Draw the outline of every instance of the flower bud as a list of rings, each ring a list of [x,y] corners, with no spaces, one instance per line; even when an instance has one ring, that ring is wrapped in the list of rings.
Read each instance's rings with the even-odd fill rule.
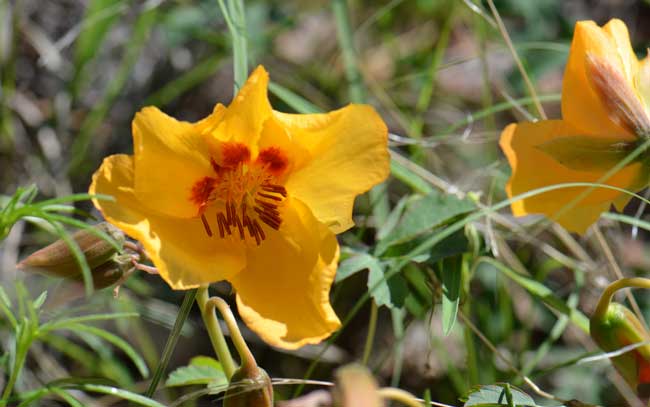
[[[72,237],[82,251],[89,266],[93,273],[93,280],[97,280],[94,285],[99,288],[108,286],[107,282],[112,280],[117,281],[116,274],[122,275],[127,259],[118,257],[118,249],[107,241],[85,229],[75,232]],[[53,243],[35,252],[19,263],[17,267],[27,272],[37,272],[56,277],[82,280],[81,268],[68,245],[64,240],[60,239]],[[121,248],[125,240],[124,234],[118,229],[108,223],[104,222],[92,227],[105,233],[115,240]]]
[[[231,383],[224,397],[223,407],[273,407],[273,389],[270,377],[263,369],[257,367],[254,369],[248,369],[240,368],[236,370],[231,379]]]
[[[385,405],[378,392],[378,386],[376,381],[368,369],[360,365],[348,365],[337,370],[336,375],[336,386],[334,392],[334,406],[339,407],[382,407]]]
[[[633,312],[626,307],[618,303],[610,302],[605,312],[594,314],[590,321],[590,335],[602,350],[606,352],[612,352],[633,344],[650,341],[650,336]],[[650,344],[645,344],[633,349],[618,356],[612,357],[611,361],[614,366],[632,388],[641,396],[650,396]]]

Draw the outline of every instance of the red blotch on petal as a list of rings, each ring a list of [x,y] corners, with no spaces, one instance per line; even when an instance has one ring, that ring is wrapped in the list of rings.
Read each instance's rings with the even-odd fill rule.
[[[209,200],[211,195],[215,188],[216,183],[216,179],[209,177],[205,177],[195,183],[192,187],[190,199],[191,202],[198,206],[200,212],[202,212]]]
[[[248,147],[242,143],[231,142],[221,144],[221,165],[225,167],[234,167],[243,162],[249,161],[251,153]]]
[[[260,151],[257,161],[267,166],[268,171],[277,176],[281,174],[288,166],[289,160],[285,152],[279,148],[275,147],[270,147]]]

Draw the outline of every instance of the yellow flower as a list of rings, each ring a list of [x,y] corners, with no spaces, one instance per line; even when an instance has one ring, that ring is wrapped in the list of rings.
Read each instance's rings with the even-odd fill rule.
[[[647,112],[650,101],[650,58],[638,61],[631,47],[627,28],[621,20],[613,19],[601,28],[591,21],[581,21],[576,24],[563,82],[562,97],[562,120],[548,120],[510,125],[502,132],[500,144],[512,168],[512,176],[507,185],[507,192],[510,197],[545,186],[570,182],[597,182],[620,161],[650,136],[650,119]],[[583,234],[612,204],[620,211],[631,200],[628,194],[605,188],[595,188],[584,197],[587,188],[562,188],[512,203],[512,209],[515,217],[539,212],[551,217],[569,230]],[[603,183],[632,191],[642,189],[647,183],[647,167],[638,158],[606,179]]]
[[[230,280],[236,291],[239,311],[244,321],[268,343],[278,347],[295,348],[310,343],[317,343],[339,327],[340,323],[329,302],[329,292],[336,271],[340,250],[334,234],[353,227],[352,212],[354,198],[386,178],[389,171],[386,125],[369,105],[352,105],[324,114],[286,114],[272,110],[267,96],[268,74],[261,65],[251,75],[230,106],[216,105],[212,114],[197,123],[177,121],[154,107],[145,107],[133,120],[134,155],[114,155],[106,158],[94,176],[89,193],[114,195],[115,202],[93,200],[107,220],[143,244],[162,277],[173,289],[187,289],[222,280]]]

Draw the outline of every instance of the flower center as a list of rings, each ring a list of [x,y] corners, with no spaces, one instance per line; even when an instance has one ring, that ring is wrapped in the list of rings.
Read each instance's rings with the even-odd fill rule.
[[[212,224],[216,224],[220,238],[235,236],[242,240],[253,239],[259,246],[267,237],[263,225],[274,230],[279,230],[282,223],[281,209],[287,196],[287,191],[281,183],[281,178],[288,166],[288,158],[281,148],[271,147],[261,150],[255,161],[251,161],[248,147],[240,143],[229,142],[221,145],[217,156],[210,159],[215,173],[215,177],[206,177],[194,183],[190,200],[196,205],[207,236],[213,236],[210,219],[205,215],[208,209],[213,207],[216,211],[216,218]]]

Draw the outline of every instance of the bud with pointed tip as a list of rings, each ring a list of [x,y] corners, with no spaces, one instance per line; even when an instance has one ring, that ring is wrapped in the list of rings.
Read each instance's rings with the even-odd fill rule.
[[[119,256],[118,248],[104,239],[85,229],[75,232],[72,237],[83,253],[89,266],[93,273],[93,279],[97,288],[105,287],[117,281],[123,274],[126,264],[130,263],[130,257]],[[17,268],[27,272],[36,272],[56,277],[82,280],[82,274],[80,266],[66,242],[61,239],[37,251],[18,263]],[[123,246],[125,239],[123,232],[108,223],[104,222],[93,227],[109,236],[117,243],[119,248]]]
[[[231,384],[225,394],[223,405],[225,407],[273,407],[273,389],[270,377],[263,369],[256,366],[256,369],[248,369],[243,367],[236,370],[231,379]]]
[[[587,53],[586,62],[587,75],[593,88],[608,111],[610,119],[625,129],[640,137],[650,138],[650,118],[636,92],[620,71],[606,59]]]
[[[650,335],[632,311],[621,304],[611,301],[613,294],[621,288],[632,287],[650,288],[650,280],[642,278],[624,278],[616,281],[608,286],[603,293],[596,309],[590,320],[590,335],[602,350],[606,352],[618,351],[627,346],[650,341]],[[641,396],[646,397],[650,396],[650,343],[646,343],[629,351],[611,358],[611,362],[624,379]]]

